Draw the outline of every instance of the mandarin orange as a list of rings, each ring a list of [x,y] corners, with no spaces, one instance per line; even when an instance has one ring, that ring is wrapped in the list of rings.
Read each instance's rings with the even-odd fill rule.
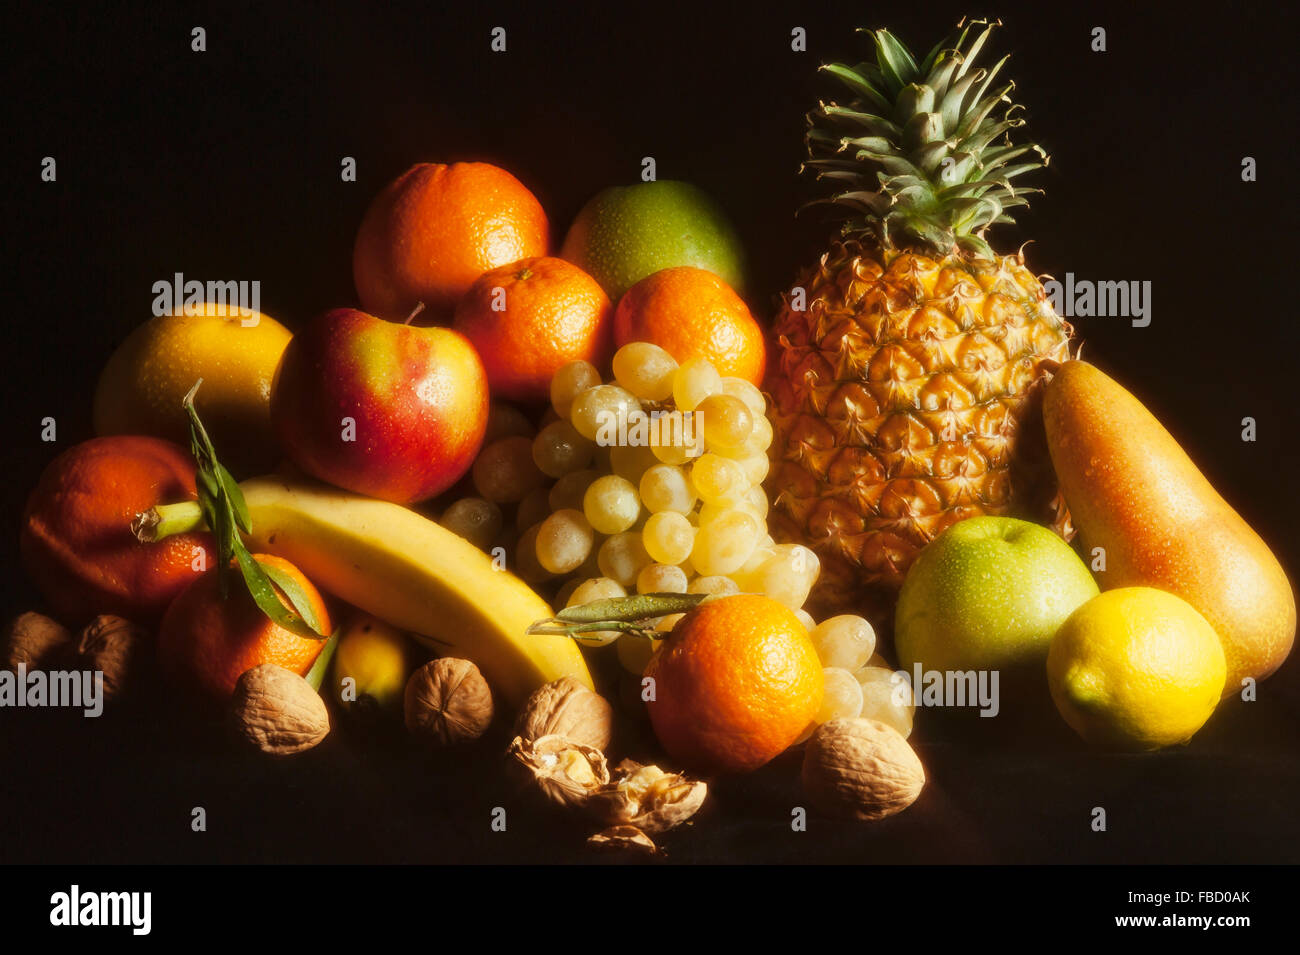
[[[528,258],[484,273],[471,287],[456,309],[454,327],[472,342],[484,363],[492,397],[525,402],[545,402],[549,397],[551,379],[558,368],[573,360],[585,360],[599,367],[606,367],[612,354],[612,304],[598,283],[577,266],[555,257]]]
[[[205,532],[179,534],[156,544],[143,544],[134,538],[129,526],[136,515],[156,505],[196,499],[195,466],[189,453],[179,445],[158,438],[139,436],[110,436],[90,440],[66,450],[47,465],[27,503],[22,523],[20,546],[24,566],[56,616],[71,624],[81,623],[100,613],[114,613],[143,624],[156,621],[179,592],[194,581],[211,551],[211,536]]]
[[[708,270],[682,266],[656,272],[633,285],[619,301],[615,312],[614,331],[616,348],[635,341],[651,342],[665,349],[680,363],[696,357],[707,359],[721,375],[739,377],[759,386],[765,372],[766,352],[763,331],[742,299],[720,278]]]
[[[270,662],[305,677],[326,641],[297,635],[270,620],[255,603],[237,572],[231,575],[227,597],[220,596],[217,567],[198,578],[175,599],[164,616],[158,638],[159,667],[178,686],[218,702],[229,699],[241,674],[258,665]],[[322,595],[291,562],[275,556],[256,553],[255,560],[284,572],[294,580],[306,595],[321,630],[328,634],[332,628]],[[281,602],[290,605],[280,593]]]
[[[535,196],[510,173],[489,163],[417,164],[387,186],[372,202],[359,229],[353,253],[354,280],[364,311],[386,319],[404,321],[421,302],[435,319],[446,314],[484,271],[525,258],[547,254],[550,228],[544,211]]]
[[[741,773],[758,768],[794,744],[819,711],[823,693],[823,669],[806,629],[792,611],[779,602],[763,596],[742,594],[710,600],[691,610],[675,627],[647,666],[644,676],[654,680],[654,697],[647,706],[655,734],[670,756],[687,767]]]

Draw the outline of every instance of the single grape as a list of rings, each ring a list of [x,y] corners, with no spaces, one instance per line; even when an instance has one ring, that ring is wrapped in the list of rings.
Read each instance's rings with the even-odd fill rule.
[[[754,485],[749,491],[741,503],[754,513],[761,519],[766,519],[770,505],[765,491],[760,485]]]
[[[890,672],[887,679],[858,680],[863,696],[863,702],[859,714],[862,718],[877,720],[896,729],[905,738],[909,736],[913,726],[915,709],[912,688],[903,675]]]
[[[767,476],[770,468],[770,461],[765,453],[756,453],[747,455],[736,460],[745,474],[749,483],[754,486],[760,486]]]
[[[588,556],[594,544],[594,536],[591,525],[580,511],[565,509],[554,513],[540,525],[536,543],[538,562],[551,574],[566,574],[578,568]]]
[[[537,556],[537,545],[541,524],[536,524],[524,531],[519,538],[515,550],[515,573],[525,581],[531,584],[539,584],[555,576],[542,565]]]
[[[636,586],[638,594],[661,593],[685,593],[688,583],[685,573],[676,565],[661,563],[651,563],[642,568],[637,577]]]
[[[801,608],[794,610],[795,615],[809,632],[813,631],[816,625],[814,619],[811,614]]]
[[[610,459],[610,471],[626,480],[636,483],[640,481],[644,473],[659,462],[648,445],[615,445],[607,448]]]
[[[663,511],[650,516],[641,532],[644,546],[649,555],[657,562],[665,564],[679,564],[690,555],[697,531],[681,513],[674,511]]]
[[[639,490],[642,501],[651,513],[663,511],[674,511],[684,514],[689,513],[697,500],[697,495],[686,474],[681,468],[665,464],[656,463],[645,471],[640,478]]]
[[[601,545],[598,555],[598,565],[602,574],[625,587],[632,587],[640,571],[645,565],[651,563],[651,559],[644,546],[641,533],[628,531],[611,536]]]
[[[861,616],[845,614],[827,618],[811,630],[810,637],[824,666],[840,668],[855,671],[864,666],[875,650],[876,635],[870,623]]]
[[[638,398],[653,401],[664,401],[672,395],[673,377],[678,368],[678,364],[669,353],[659,346],[648,342],[632,342],[620,347],[613,357],[613,371],[616,382]]]
[[[821,708],[813,721],[819,725],[835,718],[854,718],[860,714],[863,704],[863,689],[850,671],[841,668],[829,667],[823,669],[824,681],[824,692]]]
[[[701,526],[696,535],[690,557],[697,570],[705,575],[728,575],[740,569],[753,551],[761,532],[761,523],[746,510],[732,510]]]
[[[605,577],[596,577],[582,580],[565,601],[565,607],[574,607],[599,600],[626,597],[628,592],[615,581]],[[596,631],[575,636],[579,644],[594,647],[604,646],[619,639],[622,635],[621,631]]]
[[[760,570],[777,553],[774,545],[760,539],[749,557],[739,570],[730,575],[737,583],[743,592],[762,593],[762,588],[757,578]]]
[[[579,434],[569,421],[559,420],[544,427],[534,440],[532,449],[534,462],[543,473],[552,478],[558,478],[564,475],[587,467],[591,460],[595,445]]]
[[[705,359],[699,357],[690,359],[681,365],[673,379],[673,395],[678,411],[693,411],[705,398],[722,392],[722,379],[713,365]]]
[[[567,474],[557,480],[548,492],[548,501],[552,512],[567,508],[582,510],[585,493],[590,484],[601,475],[594,469],[585,469]]]
[[[617,443],[620,428],[625,428],[628,415],[634,409],[640,409],[636,398],[624,389],[616,385],[605,384],[594,387],[582,392],[574,398],[570,411],[570,421],[582,436],[599,444],[610,445]]]
[[[700,420],[706,445],[712,452],[722,449],[741,449],[753,431],[753,414],[742,399],[724,394],[712,394],[701,402],[694,412]]]
[[[530,420],[519,408],[505,402],[490,401],[488,419],[483,442],[484,447],[504,437],[517,436],[531,438],[535,435],[536,430]]]
[[[743,498],[751,486],[742,467],[733,460],[711,453],[705,453],[692,464],[690,471],[690,480],[700,498],[706,503],[735,502]]]
[[[773,431],[771,423],[765,415],[754,419],[753,429],[743,446],[748,454],[766,454],[773,438]]]
[[[775,554],[759,567],[747,581],[747,585],[795,610],[805,602],[817,575],[816,555],[800,545],[777,545]]]
[[[503,515],[499,506],[482,498],[474,497],[466,497],[458,500],[451,504],[444,513],[440,522],[443,527],[468,540],[481,549],[486,550],[503,528]]]
[[[553,374],[550,385],[551,406],[560,417],[567,419],[570,415],[572,402],[577,395],[602,383],[600,373],[593,364],[582,360],[576,360],[563,365]]]
[[[583,501],[583,512],[593,528],[600,533],[610,535],[626,531],[635,523],[640,512],[640,503],[636,488],[632,483],[616,475],[605,475],[595,480],[586,490]]]
[[[670,633],[676,625],[686,615],[683,613],[665,615],[657,621],[654,629],[659,632],[664,633]]]
[[[481,450],[472,467],[472,481],[480,497],[495,503],[518,503],[530,492],[543,484],[544,476],[532,459],[532,439],[517,435],[499,439]]]
[[[736,582],[730,577],[721,575],[698,576],[688,584],[687,592],[693,594],[708,594],[716,596],[726,596],[739,593],[740,589]]]
[[[543,488],[539,488],[530,492],[517,506],[515,519],[518,526],[527,528],[544,521],[555,510],[559,510],[550,506],[550,490]]]
[[[754,418],[765,417],[767,402],[760,389],[747,380],[732,376],[722,377],[722,393],[742,400],[749,409]]]
[[[661,644],[663,640],[641,637],[625,633],[618,641],[616,647],[616,654],[621,665],[628,673],[639,678],[643,673],[651,658]]]

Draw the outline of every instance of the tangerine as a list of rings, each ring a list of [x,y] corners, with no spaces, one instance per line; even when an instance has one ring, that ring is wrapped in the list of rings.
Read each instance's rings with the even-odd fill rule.
[[[387,186],[372,202],[358,231],[353,254],[354,280],[364,311],[382,318],[404,321],[421,302],[435,314],[448,312],[484,271],[526,258],[547,254],[549,239],[548,218],[535,196],[510,173],[489,163],[424,164],[416,164]]]
[[[169,606],[163,618],[158,637],[159,664],[165,674],[183,688],[196,690],[214,701],[229,699],[241,674],[265,662],[280,666],[304,677],[325,645],[324,640],[300,636],[276,624],[262,612],[237,574],[232,576],[226,598],[220,595],[218,568],[213,568],[192,582]],[[322,595],[291,562],[271,555],[255,554],[253,559],[288,574],[305,593],[319,629],[328,634],[332,628]],[[277,587],[277,594],[286,606],[290,605]]]
[[[153,544],[140,543],[130,531],[135,516],[156,505],[197,499],[195,466],[189,453],[180,446],[158,438],[131,435],[95,438],[66,450],[47,465],[26,504],[19,543],[24,565],[56,616],[74,625],[102,613],[113,613],[142,624],[158,620],[176,595],[194,580],[204,563],[195,559],[211,551],[212,539],[207,532],[182,533]]]
[[[704,601],[681,619],[648,664],[644,676],[654,680],[654,697],[647,706],[654,732],[670,756],[688,766],[740,773],[758,768],[794,744],[820,710],[823,693],[823,668],[806,630],[793,611],[769,597],[741,594]]]
[[[475,281],[456,309],[454,327],[468,338],[477,350],[486,369],[492,396],[517,401],[543,402],[549,399],[551,379],[558,368],[571,361],[584,360],[604,368],[612,355],[612,304],[600,285],[576,265],[555,257],[535,257],[487,271]]]
[[[682,266],[656,272],[633,285],[619,301],[614,317],[614,335],[617,348],[634,341],[651,342],[663,348],[681,364],[692,358],[704,358],[714,365],[720,375],[739,377],[759,386],[765,370],[766,352],[763,331],[742,299],[717,275],[704,269]]]

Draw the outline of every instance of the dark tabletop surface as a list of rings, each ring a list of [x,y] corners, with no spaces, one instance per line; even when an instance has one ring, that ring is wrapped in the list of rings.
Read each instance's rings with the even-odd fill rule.
[[[541,199],[559,236],[590,193],[637,177],[642,156],[655,155],[660,178],[691,179],[718,197],[736,219],[753,261],[755,312],[770,317],[772,298],[822,246],[826,224],[791,216],[810,191],[797,177],[803,111],[832,88],[813,74],[819,61],[856,55],[852,26],[887,26],[925,48],[965,10],[948,3],[866,12],[861,4],[775,5],[739,14],[703,3],[682,14],[646,7],[632,14],[518,5],[442,10],[428,4],[326,9],[304,6],[200,8],[139,4],[87,12],[51,5],[4,24],[16,174],[6,177],[9,244],[3,414],[2,608],[8,615],[37,605],[17,561],[17,521],[27,492],[52,454],[88,436],[94,378],[113,347],[149,313],[152,282],[173,273],[261,278],[263,310],[293,327],[322,308],[354,304],[349,259],[354,230],[371,195],[412,162],[486,158],[512,169]],[[1153,282],[1153,324],[1141,330],[1117,319],[1079,319],[1085,352],[1144,399],[1294,575],[1300,563],[1295,404],[1294,225],[1294,65],[1285,13],[1240,5],[1220,22],[1131,4],[1057,10],[1001,4],[1002,37],[1034,137],[1053,154],[1042,196],[1001,241],[1007,249],[1033,238],[1026,254],[1036,272]],[[505,729],[467,753],[417,753],[398,732],[349,724],[304,757],[273,763],[237,751],[215,727],[177,716],[164,700],[146,695],[96,721],[54,711],[0,710],[0,862],[538,862],[587,860],[584,829],[530,803],[500,771]],[[674,862],[1300,862],[1300,672],[1294,660],[1261,686],[1256,703],[1227,702],[1189,746],[1145,756],[1089,752],[1051,711],[990,721],[920,714],[913,740],[931,778],[922,799],[904,815],[870,827],[811,820],[806,832],[791,831],[791,809],[802,804],[796,759],[788,756],[749,777],[715,781],[707,810],[664,840]],[[340,157],[357,157],[359,182],[339,182]],[[59,421],[56,447],[39,441],[40,418]],[[489,31],[507,27],[508,53],[489,53]],[[57,157],[58,183],[39,182],[39,160]],[[190,28],[207,28],[208,53],[189,52]],[[807,28],[809,52],[790,52],[792,27]],[[1258,182],[1240,181],[1242,157],[1258,160]],[[1254,444],[1239,440],[1243,416],[1259,422]],[[646,739],[629,725],[623,750],[639,753]],[[1107,29],[1107,53],[1090,51],[1095,26]],[[207,832],[191,832],[192,808],[206,809]],[[1093,807],[1106,808],[1107,832],[1091,830]],[[493,807],[507,809],[506,832],[491,829]]]

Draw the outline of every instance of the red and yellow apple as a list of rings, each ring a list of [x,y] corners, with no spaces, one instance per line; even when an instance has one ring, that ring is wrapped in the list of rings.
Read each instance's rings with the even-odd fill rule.
[[[271,420],[283,447],[292,462],[311,476],[351,491],[403,504],[429,499],[450,487],[470,468],[482,442],[488,417],[488,384],[478,353],[464,336],[447,328],[410,326],[386,321],[357,310],[344,308],[321,314],[296,334],[285,351],[272,388]]]

